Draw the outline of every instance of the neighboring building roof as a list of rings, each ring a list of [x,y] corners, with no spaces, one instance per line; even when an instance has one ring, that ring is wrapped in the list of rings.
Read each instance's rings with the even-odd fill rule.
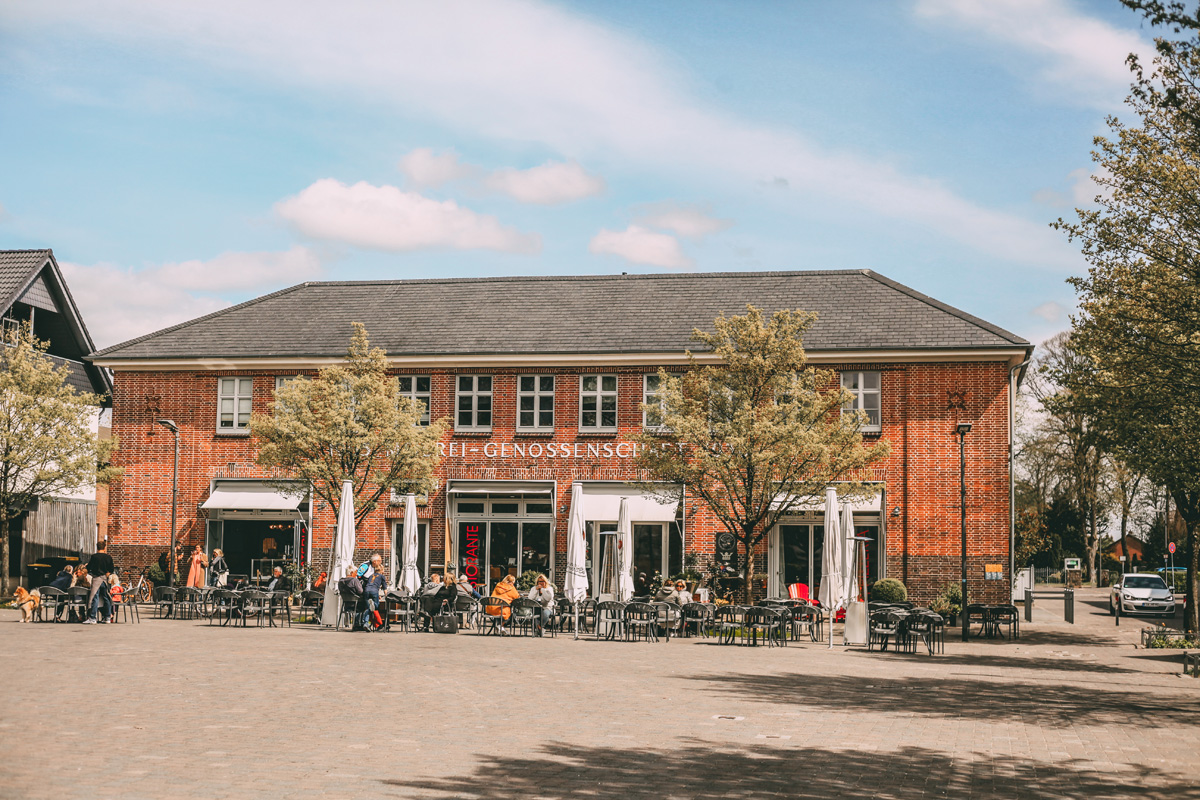
[[[66,365],[69,370],[67,383],[76,389],[108,396],[112,391],[111,377],[106,370],[78,359],[94,350],[95,347],[50,248],[22,250],[0,250],[0,314],[5,314],[19,301],[57,315],[49,337],[39,331],[39,338],[50,338],[51,358],[58,365]],[[68,354],[70,359],[55,352]]]
[[[805,338],[806,350],[815,351],[1030,348],[1027,340],[868,270],[844,271],[658,274],[304,283],[101,351],[91,356],[107,363],[124,360],[211,358],[338,357],[344,354],[353,321],[366,324],[372,343],[394,356],[438,356],[546,353],[583,354],[679,352],[697,346],[690,338],[694,328],[710,329],[718,314],[743,314],[748,302],[769,312],[783,308],[813,310],[820,316]]]

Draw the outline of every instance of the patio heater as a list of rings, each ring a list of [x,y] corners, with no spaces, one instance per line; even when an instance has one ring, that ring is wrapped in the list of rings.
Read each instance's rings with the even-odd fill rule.
[[[171,519],[170,542],[168,554],[167,579],[169,587],[174,587],[174,576],[176,567],[175,558],[177,513],[177,495],[179,456],[179,428],[173,420],[167,419],[158,419],[157,424],[171,431],[174,437],[174,464],[171,503]]]
[[[967,608],[968,593],[967,550],[966,494],[965,471],[965,436],[972,430],[972,423],[959,423],[956,428],[959,439],[960,459],[960,509],[961,531],[961,603],[962,637],[963,642],[968,641],[969,631]]]

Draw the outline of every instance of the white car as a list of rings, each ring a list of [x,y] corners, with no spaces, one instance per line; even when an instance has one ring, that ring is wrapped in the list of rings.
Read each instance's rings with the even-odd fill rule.
[[[1172,592],[1161,577],[1157,575],[1140,573],[1132,573],[1123,575],[1120,581],[1112,586],[1109,607],[1110,614],[1115,614],[1119,601],[1121,614],[1160,614],[1173,616],[1175,612],[1175,599]]]

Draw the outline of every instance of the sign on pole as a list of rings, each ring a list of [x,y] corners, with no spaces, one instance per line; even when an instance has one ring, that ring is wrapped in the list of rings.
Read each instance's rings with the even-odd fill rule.
[[[1080,570],[1080,558],[1064,558],[1064,570]]]
[[[1176,550],[1176,545],[1173,541],[1168,544],[1168,552],[1173,555]]]

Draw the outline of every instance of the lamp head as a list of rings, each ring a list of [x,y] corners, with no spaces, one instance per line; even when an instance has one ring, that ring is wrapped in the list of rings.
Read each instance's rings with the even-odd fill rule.
[[[959,436],[963,436],[971,431],[972,427],[972,423],[957,423],[956,430]]]
[[[179,430],[178,426],[173,420],[167,419],[160,419],[156,421],[158,425],[168,429],[173,433],[178,434]]]

